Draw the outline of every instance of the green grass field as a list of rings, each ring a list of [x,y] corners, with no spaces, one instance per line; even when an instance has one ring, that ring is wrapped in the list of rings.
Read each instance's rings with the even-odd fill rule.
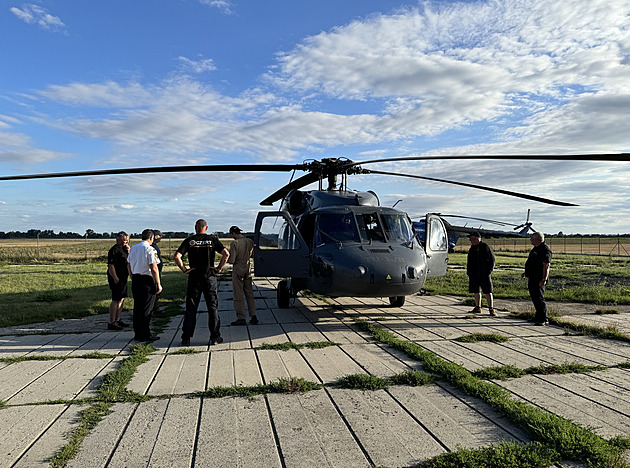
[[[571,255],[556,255],[552,260],[549,284],[545,295],[547,299],[564,302],[581,302],[605,305],[630,304],[630,257],[620,257]],[[496,260],[496,268],[492,275],[494,287],[494,297],[506,299],[529,299],[526,279],[520,278],[527,257],[526,253],[495,252]],[[428,279],[425,288],[430,294],[468,295],[468,280],[465,269],[466,263],[466,253],[449,254],[449,270],[447,276]]]
[[[0,262],[0,327],[79,317],[107,313],[111,297],[106,278],[106,266],[104,262],[75,262],[66,263],[18,265]],[[558,255],[553,259],[549,285],[546,296],[551,300],[567,302],[583,302],[604,305],[630,304],[630,258],[618,257],[567,255]],[[493,274],[495,297],[507,299],[528,299],[526,281],[520,277],[526,257],[526,253],[508,253],[500,252],[496,254],[497,268]],[[468,296],[465,268],[466,254],[456,253],[450,255],[450,268],[446,277],[430,278],[424,287],[429,294]],[[164,292],[162,296],[162,302],[184,302],[186,278],[172,263],[166,263],[163,272]],[[133,306],[133,300],[130,296],[125,303],[126,310]],[[99,241],[105,250],[111,241]]]

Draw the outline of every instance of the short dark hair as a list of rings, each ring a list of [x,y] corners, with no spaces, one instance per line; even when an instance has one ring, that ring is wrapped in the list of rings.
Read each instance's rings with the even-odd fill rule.
[[[163,233],[159,230],[157,229],[153,229],[154,236],[156,236],[163,237]]]
[[[237,226],[232,226],[229,228],[229,232],[230,234],[234,233],[239,234],[242,232],[240,228]]]
[[[142,240],[147,240],[154,236],[154,234],[153,230],[149,229],[146,229],[142,231]]]
[[[116,234],[116,238],[118,239],[126,237],[130,237],[129,236],[125,231],[121,231]]]

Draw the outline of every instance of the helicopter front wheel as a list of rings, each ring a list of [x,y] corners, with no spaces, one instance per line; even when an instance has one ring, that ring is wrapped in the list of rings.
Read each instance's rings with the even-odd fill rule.
[[[391,306],[394,307],[401,307],[404,305],[405,301],[405,296],[392,296],[394,297],[389,297],[389,301]]]
[[[277,302],[279,308],[288,308],[289,306],[290,293],[288,285],[288,281],[282,280],[278,283],[277,290]]]

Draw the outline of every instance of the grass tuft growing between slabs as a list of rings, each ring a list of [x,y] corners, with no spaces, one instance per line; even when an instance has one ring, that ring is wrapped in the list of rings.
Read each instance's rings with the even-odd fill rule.
[[[333,346],[339,346],[339,343],[327,341],[321,342],[309,342],[300,344],[293,342],[288,342],[273,344],[264,343],[255,349],[262,350],[281,350],[279,351],[297,350],[305,348],[314,349],[321,349]]]
[[[602,315],[613,315],[620,314],[620,312],[618,309],[610,308],[604,309],[598,308],[600,309],[595,310],[595,314]]]
[[[28,361],[51,361],[56,360],[79,359],[112,359],[117,356],[109,354],[101,353],[97,352],[85,353],[87,354],[67,356],[38,355],[20,356],[5,358],[0,358],[0,362],[10,363],[9,364]]]
[[[630,440],[626,438],[617,438],[607,441],[589,429],[542,409],[521,401],[514,400],[509,392],[493,383],[480,380],[462,366],[445,360],[414,343],[398,339],[380,326],[356,319],[357,327],[369,333],[377,340],[403,352],[422,363],[425,370],[438,375],[469,395],[483,400],[503,414],[513,422],[528,431],[533,440],[558,453],[562,459],[586,462],[590,468],[627,468],[630,466],[621,458],[626,445],[630,444]],[[498,464],[486,466],[527,466],[517,460],[518,465],[502,465]]]
[[[408,370],[388,378],[384,378],[365,374],[354,374],[343,376],[331,385],[339,388],[354,389],[358,389],[368,391],[381,390],[393,385],[421,386],[431,384],[435,381],[435,377],[429,374],[415,370]]]
[[[169,353],[171,355],[189,355],[198,354],[202,352],[191,348],[183,348],[176,351]]]
[[[350,389],[358,389],[368,391],[372,391],[385,389],[393,384],[390,380],[375,376],[364,374],[353,374],[344,376],[338,379],[334,384],[335,387]]]
[[[523,445],[514,443],[505,442],[498,445],[476,449],[469,449],[458,447],[457,451],[442,454],[427,461],[417,466],[424,468],[478,468],[482,467],[503,468],[546,468],[562,460],[560,455],[551,448],[536,442]]]
[[[68,443],[53,455],[50,461],[50,468],[59,468],[63,467],[79,453],[83,441],[105,416],[111,413],[111,408],[114,403],[104,402],[98,402],[85,409],[80,412],[78,421],[78,427],[71,431]]]
[[[512,365],[507,365],[480,369],[472,372],[472,375],[478,378],[486,380],[504,380],[521,377],[530,374],[543,375],[579,373],[581,374],[608,369],[604,365],[588,366],[580,363],[574,362],[557,365],[549,365],[533,366],[525,369],[521,369]]]
[[[317,383],[308,381],[302,378],[290,377],[292,378],[281,378],[274,382],[267,384],[259,384],[252,386],[247,386],[237,385],[229,387],[225,387],[221,386],[213,387],[201,392],[197,392],[192,395],[194,397],[219,398],[227,397],[231,396],[248,398],[253,396],[271,393],[282,393],[286,394],[303,393],[314,390],[322,389],[322,385]]]
[[[455,339],[455,341],[467,343],[474,343],[482,341],[486,341],[496,343],[500,343],[505,342],[510,339],[506,336],[494,333],[489,334],[487,333],[474,333],[472,334],[464,335]]]
[[[147,356],[153,353],[156,350],[151,345],[143,344],[139,344],[131,348],[129,356],[122,361],[118,369],[106,375],[98,389],[98,394],[97,399],[101,401],[108,402],[135,401],[143,401],[146,397],[135,394],[126,390],[126,386],[131,380],[139,365],[148,361]]]
[[[106,375],[97,391],[96,401],[87,408],[81,411],[78,422],[78,426],[69,433],[69,442],[51,457],[50,466],[54,468],[64,467],[67,463],[77,455],[85,438],[111,410],[114,403],[119,402],[134,402],[147,401],[148,397],[128,391],[125,387],[130,381],[139,365],[147,361],[147,356],[156,351],[151,345],[140,344],[131,348],[130,355],[122,360],[118,369]]]

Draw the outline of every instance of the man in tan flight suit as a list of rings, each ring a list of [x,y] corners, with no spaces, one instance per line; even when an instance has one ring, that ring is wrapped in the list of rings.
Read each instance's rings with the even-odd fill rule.
[[[247,302],[250,318],[250,324],[257,325],[259,322],[256,315],[256,310],[253,292],[252,275],[250,265],[250,259],[252,255],[254,245],[252,240],[243,236],[241,229],[236,226],[231,226],[229,232],[233,239],[230,246],[228,262],[233,264],[232,276],[233,288],[233,302],[237,317],[237,320],[231,323],[232,326],[242,326],[246,325],[246,314],[244,304],[244,297]]]

